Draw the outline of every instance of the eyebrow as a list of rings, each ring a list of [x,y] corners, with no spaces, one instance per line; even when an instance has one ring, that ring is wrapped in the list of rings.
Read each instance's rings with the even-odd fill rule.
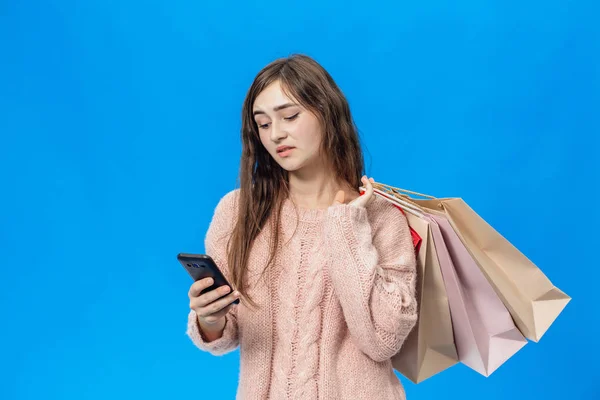
[[[297,106],[297,104],[291,103],[284,103],[286,104],[282,104],[275,107],[273,109],[274,112],[277,112],[284,109],[292,107]],[[263,111],[259,110],[255,110],[253,113],[254,116],[261,114],[267,114]]]

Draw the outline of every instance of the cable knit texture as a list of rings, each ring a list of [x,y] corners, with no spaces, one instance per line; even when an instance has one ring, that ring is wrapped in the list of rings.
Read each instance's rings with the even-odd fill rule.
[[[297,209],[289,199],[284,202],[280,228],[281,236],[274,263],[265,275],[266,279],[258,279],[269,256],[270,233],[267,228],[258,236],[251,250],[248,268],[248,290],[261,308],[253,311],[242,302],[228,311],[223,337],[207,343],[199,328],[195,312],[189,312],[187,333],[197,347],[214,355],[223,355],[239,348],[241,361],[237,399],[405,399],[404,389],[394,372],[390,358],[397,353],[416,322],[417,308],[415,293],[416,265],[414,250],[406,218],[400,211],[384,200],[377,197],[368,207],[337,205],[324,209]],[[217,206],[206,237],[206,252],[213,257],[226,276],[231,278],[226,255],[226,246],[236,218],[240,190],[234,190],[223,197]]]

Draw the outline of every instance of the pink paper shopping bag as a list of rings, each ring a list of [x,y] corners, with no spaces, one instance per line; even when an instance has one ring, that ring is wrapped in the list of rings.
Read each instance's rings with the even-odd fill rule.
[[[457,350],[460,362],[487,377],[525,345],[527,341],[515,325],[510,314],[470,254],[445,217],[427,213],[425,217],[433,222],[431,227],[445,286],[448,295]]]

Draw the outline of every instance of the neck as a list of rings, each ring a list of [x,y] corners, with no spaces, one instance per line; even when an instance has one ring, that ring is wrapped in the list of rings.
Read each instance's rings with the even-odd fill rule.
[[[289,182],[290,196],[293,201],[298,207],[312,209],[323,209],[328,207],[333,203],[336,193],[340,190],[344,190],[346,194],[346,202],[358,195],[358,191],[349,187],[346,183],[338,182],[328,168],[315,168],[310,171],[306,169],[289,173]]]

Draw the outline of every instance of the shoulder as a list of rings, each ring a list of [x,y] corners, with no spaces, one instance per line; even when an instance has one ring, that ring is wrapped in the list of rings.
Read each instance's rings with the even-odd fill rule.
[[[218,238],[225,236],[231,233],[238,213],[238,208],[240,193],[240,189],[235,189],[222,196],[214,210],[209,230],[209,236],[214,236]]]
[[[391,226],[395,228],[400,228],[407,227],[408,223],[406,217],[400,209],[388,201],[376,195],[374,199],[367,207],[368,218],[373,228],[378,228],[386,226]]]
[[[226,213],[233,212],[237,211],[238,207],[239,200],[240,194],[240,188],[235,189],[230,191],[223,196],[219,201],[215,210],[215,213],[220,212]]]

